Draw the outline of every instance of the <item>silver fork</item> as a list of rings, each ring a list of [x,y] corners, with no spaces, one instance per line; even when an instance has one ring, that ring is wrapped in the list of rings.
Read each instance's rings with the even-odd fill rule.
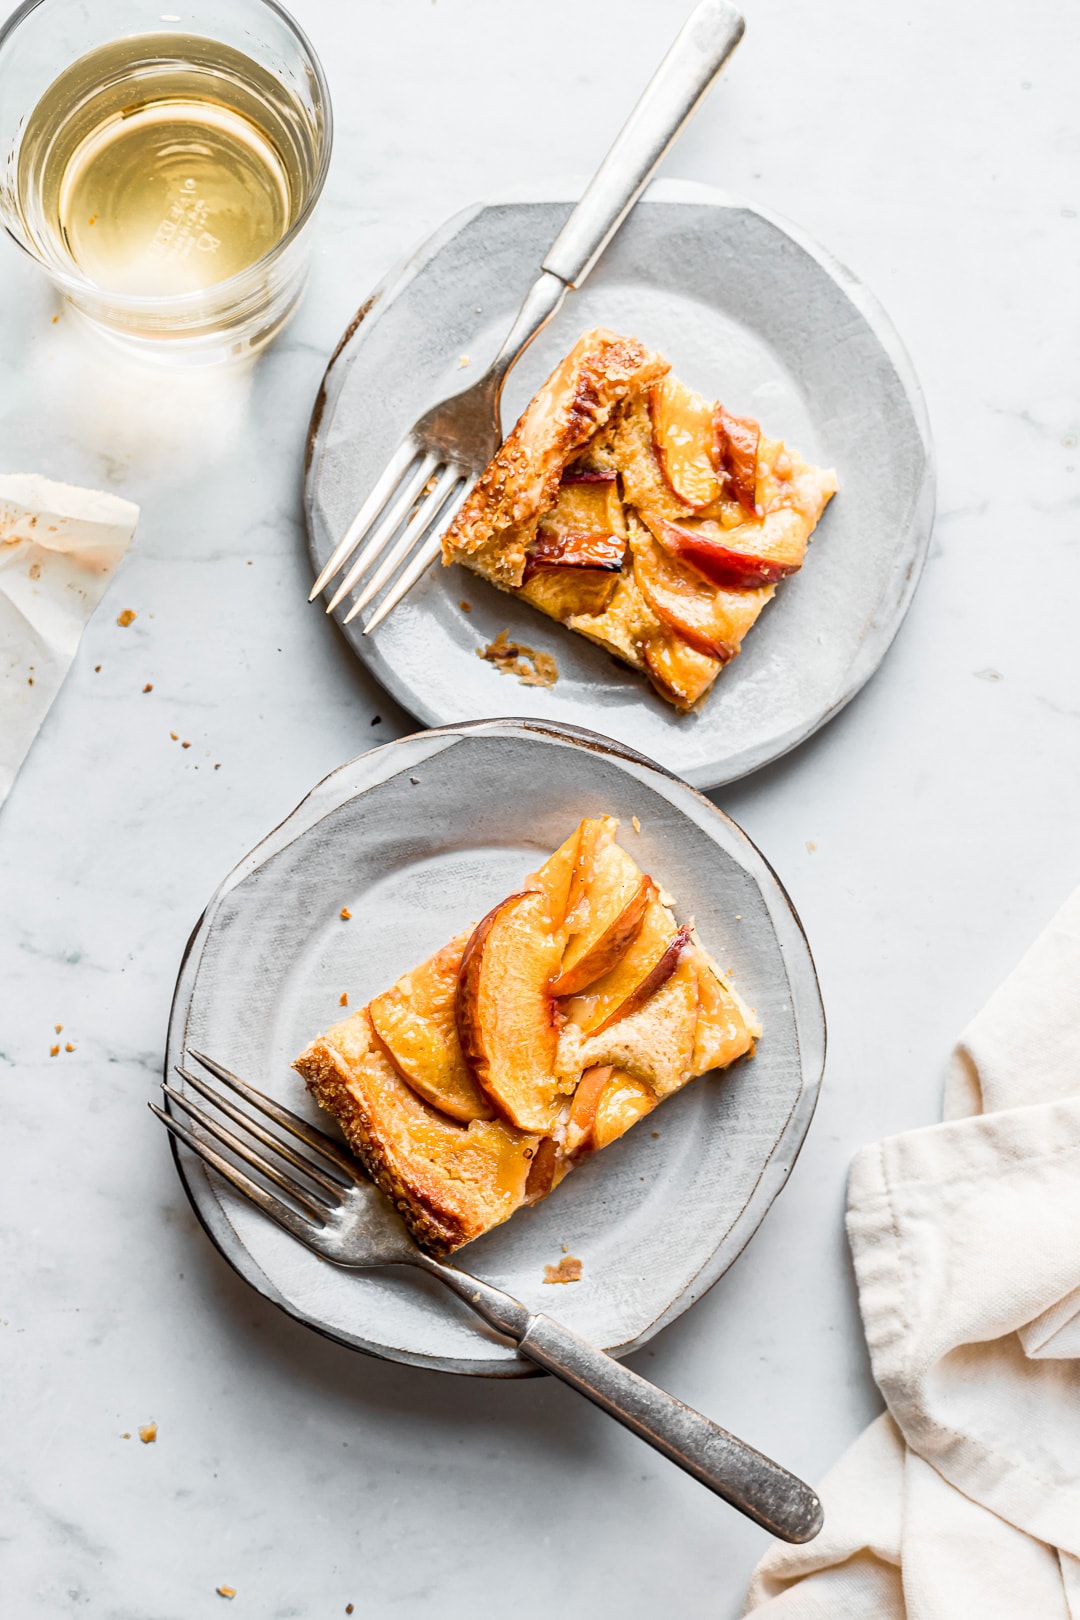
[[[402,569],[364,627],[366,635],[393,609],[439,554],[442,537],[501,443],[500,399],[507,373],[527,346],[558,309],[568,290],[581,285],[742,35],[745,21],[729,0],[700,0],[551,248],[498,355],[474,385],[436,405],[416,422],[393,454],[313,586],[309,600],[319,596],[341,570],[346,569],[326,607],[332,612],[375,566],[344,618],[345,624],[362,611]]]
[[[325,1259],[351,1271],[402,1264],[415,1266],[442,1281],[496,1332],[513,1341],[525,1357],[566,1382],[760,1526],[789,1542],[806,1542],[822,1528],[822,1509],[814,1492],[787,1471],[544,1314],[533,1314],[508,1294],[419,1250],[391,1205],[340,1144],[203,1053],[189,1048],[186,1054],[248,1105],[247,1110],[190,1069],[176,1066],[188,1085],[247,1135],[243,1138],[184,1094],[163,1082],[169,1111],[148,1104],[169,1131],[300,1242]],[[252,1117],[252,1108],[320,1157],[316,1160]],[[211,1144],[218,1143],[286,1196],[280,1198]],[[198,1131],[174,1117],[175,1109],[187,1114]]]

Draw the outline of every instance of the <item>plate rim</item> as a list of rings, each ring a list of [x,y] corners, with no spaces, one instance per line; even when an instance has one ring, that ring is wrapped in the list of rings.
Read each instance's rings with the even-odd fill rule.
[[[741,1256],[788,1179],[806,1137],[820,1093],[827,1051],[827,1028],[819,979],[807,936],[790,896],[769,860],[731,817],[684,779],[622,743],[584,728],[547,720],[499,717],[419,731],[378,745],[345,762],[315,783],[286,816],[234,865],[212,893],[184,947],[171,1002],[164,1057],[164,1078],[183,1057],[183,1036],[203,947],[221,903],[233,889],[280,847],[278,838],[338,775],[369,762],[371,777],[349,797],[359,797],[399,772],[380,773],[374,761],[436,738],[461,738],[473,734],[508,734],[583,748],[630,765],[705,807],[707,820],[717,819],[750,860],[744,868],[759,886],[771,917],[776,915],[760,877],[770,884],[781,915],[792,924],[789,941],[803,960],[795,962],[777,937],[786,964],[801,1085],[784,1125],[742,1210],[694,1275],[682,1283],[668,1305],[632,1339],[608,1349],[617,1358],[634,1352],[701,1298]],[[284,1297],[244,1244],[217,1197],[203,1162],[180,1147],[170,1132],[169,1139],[174,1166],[199,1225],[233,1271],[287,1316],[334,1342],[378,1359],[468,1376],[509,1378],[540,1375],[540,1370],[520,1357],[488,1361],[414,1352],[384,1345],[333,1330]],[[686,813],[669,792],[662,795],[681,815]]]
[[[682,781],[707,792],[741,781],[788,754],[826,725],[859,693],[880,666],[906,618],[928,556],[936,511],[936,454],[925,395],[905,345],[879,299],[857,275],[799,225],[778,212],[736,193],[695,181],[667,178],[652,181],[634,207],[673,203],[749,212],[773,226],[812,258],[857,309],[892,364],[912,414],[924,456],[922,478],[881,591],[867,620],[867,627],[831,701],[815,716],[765,743],[747,746],[724,764],[715,761],[690,770]],[[466,225],[490,208],[577,201],[587,181],[555,177],[507,188],[460,209],[437,226],[384,274],[346,327],[327,364],[309,420],[304,462],[303,503],[306,542],[314,580],[324,563],[316,548],[315,491],[328,426],[359,342],[406,287]],[[414,690],[380,659],[377,646],[365,640],[360,622],[342,623],[350,605],[347,598],[330,616],[361,666],[425,729],[438,729],[453,722],[422,693]]]

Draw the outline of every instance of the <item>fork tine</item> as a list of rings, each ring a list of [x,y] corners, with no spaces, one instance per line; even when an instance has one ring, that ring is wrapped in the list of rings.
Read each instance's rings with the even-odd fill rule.
[[[438,514],[464,476],[457,467],[452,465],[445,468],[436,485],[418,509],[404,532],[389,554],[366,584],[343,622],[348,623],[371,601],[411,552],[418,538],[438,521]]]
[[[440,458],[432,452],[427,452],[413,472],[400,484],[400,492],[387,508],[363,549],[328,602],[326,610],[329,614],[342,600],[385,548],[399,525],[408,515],[414,503],[441,464]]]
[[[441,519],[438,532],[431,535],[417,550],[414,556],[374,612],[362,631],[367,636],[393,610],[440,553],[442,544],[442,535],[453,521],[468,496],[468,485],[460,498],[453,502]]]
[[[187,1054],[293,1136],[318,1152],[341,1171],[355,1184],[363,1184],[366,1178],[360,1173],[358,1166],[341,1146],[318,1128],[283,1106],[277,1103],[216,1061],[192,1047],[187,1047]]]
[[[176,1072],[207,1100],[250,1135],[276,1153],[288,1163],[322,1187],[336,1199],[349,1185],[315,1165],[310,1159],[296,1151],[219,1093],[203,1079],[180,1065],[175,1065]]]
[[[352,521],[319,575],[309,595],[309,601],[313,601],[322,592],[341,566],[345,563],[419,451],[408,436],[390,458],[376,483]]]
[[[206,1132],[227,1147],[292,1198],[316,1221],[322,1222],[325,1216],[338,1206],[303,1187],[257,1153],[226,1126],[165,1082],[162,1082],[162,1089],[168,1098],[202,1126]]]
[[[148,1106],[174,1136],[183,1142],[199,1157],[214,1168],[239,1191],[247,1197],[292,1235],[310,1246],[317,1232],[311,1222],[268,1192],[216,1151],[201,1141],[181,1122],[173,1118],[150,1100]]]

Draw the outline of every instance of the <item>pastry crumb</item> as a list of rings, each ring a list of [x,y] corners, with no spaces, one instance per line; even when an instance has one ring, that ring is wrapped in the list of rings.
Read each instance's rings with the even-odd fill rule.
[[[131,1432],[122,1432],[121,1438],[126,1440],[131,1438]]]
[[[510,641],[508,629],[503,629],[496,638],[485,647],[477,649],[477,656],[494,664],[500,673],[516,675],[521,683],[529,686],[552,687],[558,679],[557,663],[553,655],[522,643]]]
[[[576,1282],[581,1279],[582,1271],[582,1260],[565,1253],[556,1266],[546,1265],[543,1280],[545,1284],[558,1284]]]
[[[459,601],[459,606],[464,613],[471,613],[472,609],[471,604],[463,599]]]
[[[137,615],[135,611],[130,609],[125,609],[119,614],[116,622],[119,627],[127,628],[136,619]]]
[[[344,1007],[348,1007],[348,996],[346,992],[342,992],[339,999],[339,1006]]]
[[[153,689],[152,683],[147,682],[142,689],[143,693],[150,693]]]
[[[345,1608],[345,1613],[350,1616],[354,1611],[354,1606],[350,1601]]]
[[[339,915],[342,920],[346,921],[351,920],[352,914],[350,910],[346,907],[342,907]]]
[[[153,1421],[148,1424],[139,1427],[138,1432],[140,1441],[145,1444],[155,1443],[157,1436],[157,1423]]]
[[[97,673],[101,671],[102,666],[103,665],[99,664],[94,667],[94,672]]]
[[[186,740],[181,743],[181,747],[184,749],[188,749],[191,745],[190,741]]]
[[[817,848],[817,845],[815,841],[807,841],[806,846],[807,851],[811,853],[815,852]]]
[[[74,1044],[70,1042],[65,1043],[64,1051],[71,1053],[75,1051],[76,1049]]]
[[[50,1047],[50,1056],[54,1057],[59,1054],[60,1048],[58,1043]]]
[[[635,814],[632,818],[632,824],[636,833],[640,834],[641,830],[641,824],[639,819]]]
[[[466,354],[460,354],[458,364],[459,368],[463,368],[468,366],[472,363],[470,357]]]
[[[63,1024],[58,1023],[54,1025],[54,1029],[57,1034],[61,1033],[63,1029]]]
[[[170,736],[171,740],[179,740],[177,732],[170,731]]]
[[[220,1585],[216,1589],[216,1594],[231,1601],[236,1595],[236,1590],[230,1586],[226,1585]]]

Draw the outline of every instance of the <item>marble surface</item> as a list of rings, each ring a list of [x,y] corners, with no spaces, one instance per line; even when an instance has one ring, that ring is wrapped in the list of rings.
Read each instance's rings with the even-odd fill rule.
[[[690,1620],[735,1617],[764,1536],[552,1380],[497,1386],[357,1358],[290,1323],[237,1280],[197,1229],[145,1101],[157,1087],[172,981],[187,936],[217,879],[328,769],[408,725],[305,599],[309,578],[299,519],[302,438],[322,367],[342,328],[384,268],[454,208],[523,179],[589,170],[682,17],[686,0],[499,5],[496,0],[296,0],[331,78],[339,129],[310,295],[294,326],[248,380],[137,374],[89,349],[13,246],[0,246],[0,466],[111,488],[142,504],[140,531],[0,818],[0,1095],[4,1128],[0,1585],[12,1619],[193,1620],[220,1612],[219,1583],[235,1587],[238,1616],[466,1616],[494,1590],[517,1616],[644,1617],[673,1604]],[[790,1185],[740,1264],[637,1360],[641,1370],[814,1480],[876,1411],[841,1224],[846,1167],[860,1142],[936,1119],[950,1041],[1080,877],[1076,604],[1079,588],[1076,360],[1079,124],[1073,82],[1080,14],[1059,0],[1014,6],[926,0],[886,9],[850,0],[748,0],[746,41],[665,171],[731,187],[796,218],[871,284],[896,320],[926,387],[940,460],[940,519],[913,611],[879,675],[832,725],[787,760],[721,796],[788,885],[816,952],[830,1024],[830,1059],[819,1112]]]

